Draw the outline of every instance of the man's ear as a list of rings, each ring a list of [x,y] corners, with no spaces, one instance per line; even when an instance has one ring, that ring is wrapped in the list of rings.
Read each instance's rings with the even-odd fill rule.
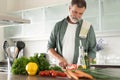
[[[70,4],[69,8],[69,12],[72,6]]]

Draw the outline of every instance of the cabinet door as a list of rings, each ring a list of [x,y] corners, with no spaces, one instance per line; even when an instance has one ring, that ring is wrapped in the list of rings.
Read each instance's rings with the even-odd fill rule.
[[[46,34],[50,34],[50,33],[54,26],[56,22],[60,21],[61,20],[66,17],[67,17],[68,13],[68,8],[69,10],[68,5],[69,4],[62,4],[60,5],[48,7],[45,8],[45,32]]]
[[[24,24],[22,28],[23,28],[22,31],[24,35],[32,36],[33,34],[35,36],[40,35],[44,33],[44,13],[42,12],[44,12],[43,8],[36,8],[38,9],[34,9],[26,11],[23,12],[23,17],[30,20],[32,22],[29,24]]]
[[[99,11],[98,0],[86,0],[87,4],[87,7],[85,12],[83,16],[83,20],[84,19],[90,22],[93,26],[95,31],[99,31],[99,26],[100,28],[99,24],[99,20],[98,22],[99,18]]]
[[[17,24],[12,24],[14,25],[11,25],[4,27],[4,37],[7,38],[15,36],[23,34],[22,33],[22,29],[21,25]],[[17,12],[13,13],[9,13],[9,15],[21,17],[22,16],[22,12]]]
[[[120,19],[119,21],[120,17],[120,0],[103,0],[102,5],[102,30],[105,31],[120,31]]]

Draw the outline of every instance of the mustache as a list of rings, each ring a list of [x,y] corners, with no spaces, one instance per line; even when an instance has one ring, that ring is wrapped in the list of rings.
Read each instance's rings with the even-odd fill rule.
[[[71,18],[78,21],[79,19],[75,17],[73,17]]]

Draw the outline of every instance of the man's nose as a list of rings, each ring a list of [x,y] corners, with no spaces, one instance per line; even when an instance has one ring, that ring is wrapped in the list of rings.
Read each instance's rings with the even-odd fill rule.
[[[81,16],[78,12],[75,16],[78,20]]]
[[[80,15],[76,15],[76,17],[78,20],[81,16]]]

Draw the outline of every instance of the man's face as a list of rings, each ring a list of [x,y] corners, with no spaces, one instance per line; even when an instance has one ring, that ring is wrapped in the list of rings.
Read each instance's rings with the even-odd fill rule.
[[[85,7],[80,8],[76,5],[73,5],[69,7],[69,17],[71,22],[73,23],[77,23],[81,18],[85,10]]]

